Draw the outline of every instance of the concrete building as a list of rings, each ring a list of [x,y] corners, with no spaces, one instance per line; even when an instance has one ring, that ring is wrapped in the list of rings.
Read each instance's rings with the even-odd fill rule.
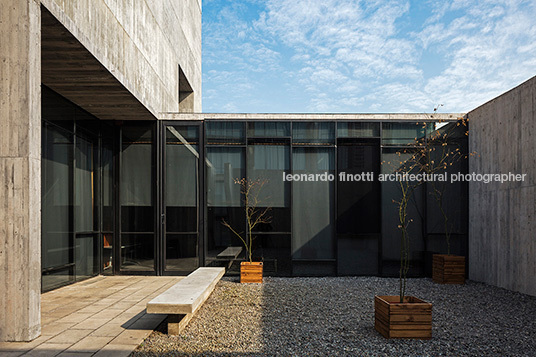
[[[0,13],[0,104],[0,341],[29,341],[40,335],[40,293],[99,274],[154,275],[183,275],[202,265],[219,264],[218,253],[226,247],[240,244],[221,225],[222,218],[239,226],[245,223],[240,192],[232,180],[237,177],[270,178],[272,183],[265,198],[272,208],[274,221],[260,228],[254,254],[265,260],[269,275],[397,275],[398,241],[391,200],[396,193],[392,183],[287,182],[282,179],[284,173],[387,173],[390,169],[379,165],[413,142],[445,127],[455,127],[461,114],[203,114],[201,104],[201,0],[127,2],[112,0],[71,1],[49,0],[7,0]],[[470,142],[462,135],[451,144],[479,153],[453,169],[464,172],[499,173],[528,173],[528,181],[502,184],[460,183],[449,187],[453,227],[453,253],[468,256],[469,278],[535,295],[536,287],[531,277],[536,274],[536,253],[534,237],[535,187],[534,126],[535,78],[467,114],[471,128]],[[415,276],[427,276],[428,256],[445,248],[437,218],[423,187],[413,213],[422,224],[413,226],[412,258]]]
[[[1,110],[0,153],[1,201],[0,220],[0,340],[30,340],[40,335],[41,251],[41,107],[42,86],[46,86],[94,116],[103,120],[155,120],[164,112],[201,112],[201,0],[159,1],[107,1],[3,0],[0,15],[0,72],[2,80],[0,86]]]

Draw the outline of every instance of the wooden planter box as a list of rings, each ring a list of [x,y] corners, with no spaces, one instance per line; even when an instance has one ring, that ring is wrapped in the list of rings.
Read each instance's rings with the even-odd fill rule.
[[[432,304],[414,297],[409,296],[404,298],[404,303],[400,303],[400,296],[375,296],[375,329],[386,338],[403,338],[430,339],[432,336]]]
[[[437,283],[444,284],[465,284],[465,257],[461,256],[452,255],[434,254],[433,259],[433,281]]]
[[[240,275],[240,283],[263,283],[263,262],[242,262],[240,269],[241,274]]]

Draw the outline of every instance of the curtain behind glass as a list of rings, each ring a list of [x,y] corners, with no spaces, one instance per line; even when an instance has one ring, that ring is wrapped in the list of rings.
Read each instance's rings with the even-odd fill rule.
[[[325,181],[305,182],[293,181],[292,186],[293,191],[292,208],[293,219],[292,224],[292,259],[330,259],[334,258],[333,242],[335,230],[334,214],[334,182]],[[293,174],[321,174],[325,172],[334,173],[334,148],[293,148]]]
[[[75,186],[75,192],[74,196],[75,204],[75,232],[90,232],[94,230],[94,172],[94,149],[93,144],[89,141],[80,137],[76,137],[75,158],[76,164],[74,174]]]
[[[241,122],[205,122],[207,144],[222,145],[236,145],[245,143],[245,123]]]
[[[414,122],[410,123],[383,123],[382,138],[382,143],[385,145],[405,145],[413,143],[416,139],[420,139],[425,137],[428,131],[429,131],[433,128],[433,124],[429,123],[425,127],[423,123],[417,123]]]
[[[335,137],[335,123],[323,122],[301,122],[299,123],[293,123],[293,140],[294,144],[300,144],[323,145],[330,143],[334,143]]]
[[[289,187],[288,182],[283,182],[283,172],[289,172],[289,153],[290,147],[283,145],[248,145],[247,166],[247,171],[249,179],[267,181],[260,192],[258,197],[262,207],[289,207]]]
[[[43,125],[43,139],[44,139],[42,164],[43,168],[42,173],[42,258],[42,268],[49,268],[71,263],[71,231],[69,213],[71,209],[70,196],[70,179],[72,172],[72,134],[53,126]]]
[[[260,137],[267,138],[282,137],[286,137],[290,136],[290,123],[286,122],[248,122],[247,129],[248,137]]]
[[[337,125],[337,137],[350,138],[373,137],[378,137],[380,134],[380,123],[376,123],[346,122],[338,122]]]
[[[166,149],[166,193],[165,198],[167,206],[186,207],[197,207],[197,158],[185,145],[175,144],[167,144]],[[190,145],[193,150],[198,151],[198,145]]]
[[[240,185],[234,183],[234,179],[240,179],[244,177],[244,157],[242,148],[216,147],[209,147],[207,150],[207,178],[208,182],[207,187],[207,200],[208,206],[233,207],[241,207]]]
[[[145,144],[131,143],[123,146],[123,150],[121,158],[121,206],[152,206],[152,144]]]

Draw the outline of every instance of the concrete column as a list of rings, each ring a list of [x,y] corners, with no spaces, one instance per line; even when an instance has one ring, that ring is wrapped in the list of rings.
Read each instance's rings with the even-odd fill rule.
[[[39,0],[2,0],[0,15],[0,341],[28,341],[40,336],[41,234],[41,62],[40,53],[41,13]]]

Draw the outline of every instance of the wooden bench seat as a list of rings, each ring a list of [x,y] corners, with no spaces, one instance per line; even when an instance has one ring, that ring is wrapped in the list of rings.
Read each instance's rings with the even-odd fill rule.
[[[217,283],[225,273],[225,268],[213,267],[203,267],[196,270],[164,292],[147,303],[147,313],[162,314],[168,314],[168,334],[175,335],[179,334],[189,322],[193,315],[206,300],[210,295]]]

